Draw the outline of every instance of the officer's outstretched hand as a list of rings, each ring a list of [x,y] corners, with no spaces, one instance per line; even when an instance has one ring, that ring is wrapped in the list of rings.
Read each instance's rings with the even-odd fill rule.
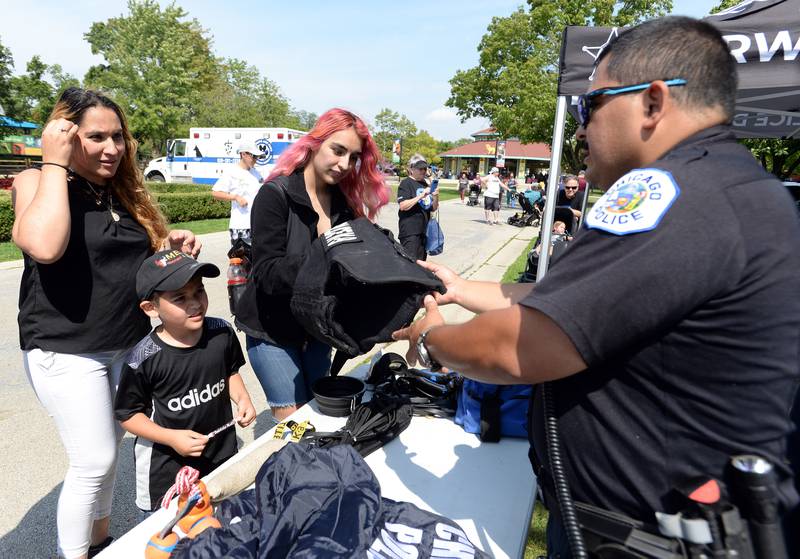
[[[423,317],[407,327],[396,331],[391,334],[394,340],[409,340],[409,349],[406,354],[406,360],[409,364],[416,363],[417,359],[417,355],[416,346],[419,335],[423,332],[435,326],[446,324],[439,310],[435,299],[430,295],[426,295],[423,302],[424,304],[425,314]]]
[[[432,293],[438,306],[453,303],[459,303],[458,299],[460,292],[460,285],[465,281],[451,269],[441,264],[421,260],[417,260],[417,264],[434,273],[443,283],[446,289],[446,293],[442,294],[435,292]]]

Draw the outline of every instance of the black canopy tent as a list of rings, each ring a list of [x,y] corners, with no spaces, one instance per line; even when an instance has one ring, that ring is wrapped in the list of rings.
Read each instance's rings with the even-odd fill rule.
[[[739,85],[733,127],[739,137],[787,138],[800,136],[800,23],[800,0],[749,0],[705,19],[719,28],[738,64]],[[560,59],[557,114],[554,127],[553,144],[548,189],[548,201],[542,224],[542,243],[549,243],[557,188],[566,110],[573,111],[577,96],[588,91],[592,79],[594,62],[602,49],[620,32],[619,28],[571,26],[564,30]],[[546,254],[539,259],[538,280],[546,273],[548,261]]]

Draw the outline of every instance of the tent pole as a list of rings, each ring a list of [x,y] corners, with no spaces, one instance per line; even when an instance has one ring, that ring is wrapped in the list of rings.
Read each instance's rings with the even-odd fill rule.
[[[567,97],[562,95],[558,97],[551,150],[551,156],[546,197],[545,211],[541,222],[540,237],[540,252],[537,269],[537,281],[541,280],[547,272],[549,260],[549,250],[555,206],[558,195],[558,187],[565,126]]]

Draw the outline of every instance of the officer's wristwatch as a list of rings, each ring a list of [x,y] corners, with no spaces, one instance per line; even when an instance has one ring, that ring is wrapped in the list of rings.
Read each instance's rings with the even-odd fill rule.
[[[438,371],[442,369],[442,365],[439,363],[432,357],[425,344],[426,338],[432,328],[432,326],[420,334],[417,340],[416,349],[419,361],[426,368],[432,371]]]

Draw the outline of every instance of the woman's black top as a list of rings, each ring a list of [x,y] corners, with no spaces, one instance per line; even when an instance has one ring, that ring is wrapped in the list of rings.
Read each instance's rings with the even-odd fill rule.
[[[250,279],[237,309],[236,326],[249,335],[275,343],[279,345],[301,347],[309,337],[303,328],[295,319],[290,310],[290,301],[296,277],[313,241],[318,237],[317,228],[319,218],[307,193],[302,169],[297,169],[291,176],[275,178],[260,188],[253,203],[251,214],[251,223],[253,264]],[[331,190],[331,226],[350,220],[355,217],[344,195],[336,185]]]
[[[70,236],[66,250],[59,260],[50,264],[39,264],[26,254],[20,290],[18,322],[21,348],[25,350],[39,349],[70,354],[89,353],[130,348],[150,330],[150,321],[139,308],[135,288],[136,273],[142,261],[152,253],[146,231],[117,201],[113,200],[113,210],[120,217],[118,222],[113,219],[105,195],[100,205],[86,180],[74,174],[67,185],[71,220]]]

